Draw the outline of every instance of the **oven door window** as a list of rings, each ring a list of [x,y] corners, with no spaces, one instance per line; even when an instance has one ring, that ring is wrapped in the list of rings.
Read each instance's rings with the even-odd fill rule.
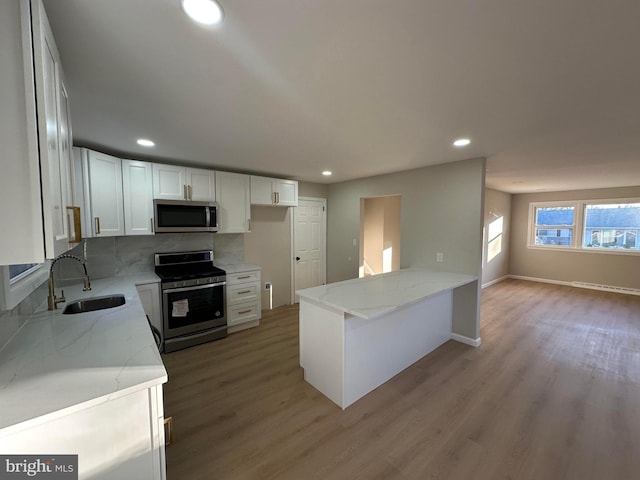
[[[214,284],[184,289],[178,289],[165,291],[167,311],[166,316],[169,330],[174,330],[220,319],[224,322],[225,313],[224,310],[224,290],[223,286]]]

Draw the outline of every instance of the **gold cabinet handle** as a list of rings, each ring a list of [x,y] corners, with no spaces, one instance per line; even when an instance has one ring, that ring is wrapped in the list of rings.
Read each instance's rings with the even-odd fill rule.
[[[249,275],[243,275],[245,276],[240,276],[236,278],[238,279],[247,279],[252,277]]]
[[[165,446],[170,446],[173,442],[173,427],[172,423],[173,423],[172,417],[168,417],[164,419],[164,424],[167,428]]]
[[[155,229],[154,231],[154,219],[152,218],[150,218],[150,223],[151,233],[154,233]]]
[[[251,310],[246,310],[238,312],[239,315],[246,314],[251,312]]]
[[[99,217],[95,217],[94,222],[95,223],[96,235],[98,235],[101,233],[100,226],[100,221]]]
[[[192,187],[191,185],[187,185],[188,199],[188,200],[192,200]]]
[[[188,200],[187,187],[187,186],[185,183],[183,186],[183,198],[186,200]]]
[[[251,293],[251,290],[247,290],[243,291],[237,293],[240,295],[241,294]]]
[[[81,230],[81,226],[80,207],[72,206],[67,206],[66,209],[71,211],[73,216],[73,224],[74,234],[73,238],[70,238],[69,243],[80,243],[82,238]]]
[[[280,202],[279,196],[279,192],[276,192],[276,203],[279,204]]]

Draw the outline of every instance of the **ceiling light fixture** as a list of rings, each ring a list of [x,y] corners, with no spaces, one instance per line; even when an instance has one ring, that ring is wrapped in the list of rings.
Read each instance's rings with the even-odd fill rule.
[[[137,142],[138,145],[146,147],[154,147],[155,145],[156,144],[152,141],[147,139],[138,139]]]
[[[328,170],[326,170],[322,172],[322,175],[325,176],[331,176],[332,174],[332,172]]]
[[[181,0],[181,4],[184,11],[190,18],[199,23],[206,25],[213,25],[222,21],[223,13],[221,6],[215,0]]]
[[[470,139],[466,138],[462,138],[455,140],[453,143],[453,145],[457,147],[461,147],[469,145],[471,143]]]

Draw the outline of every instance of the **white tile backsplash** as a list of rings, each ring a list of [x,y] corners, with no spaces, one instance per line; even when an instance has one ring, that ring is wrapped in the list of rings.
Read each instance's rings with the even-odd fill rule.
[[[172,252],[213,249],[216,263],[224,264],[244,262],[244,234],[178,233],[167,233],[148,236],[134,236],[87,239],[87,267],[91,278],[101,278],[134,274],[154,271],[154,253]],[[59,278],[74,279],[82,276],[82,270],[79,263],[71,261],[66,261]],[[81,244],[70,253],[83,256],[83,248]]]

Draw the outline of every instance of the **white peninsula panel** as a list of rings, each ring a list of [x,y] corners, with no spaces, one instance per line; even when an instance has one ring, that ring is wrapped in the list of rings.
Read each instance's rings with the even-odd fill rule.
[[[300,361],[306,380],[333,401],[344,409],[421,358],[452,338],[476,346],[480,344],[480,338],[470,338],[463,332],[454,332],[454,301],[472,303],[477,300],[465,292],[476,290],[465,287],[478,283],[475,276],[414,269],[407,269],[381,275],[345,281],[298,291],[300,298]],[[472,315],[465,324],[477,322],[477,315]],[[474,308],[463,308],[462,312],[473,312]],[[456,296],[456,289],[463,293]]]

